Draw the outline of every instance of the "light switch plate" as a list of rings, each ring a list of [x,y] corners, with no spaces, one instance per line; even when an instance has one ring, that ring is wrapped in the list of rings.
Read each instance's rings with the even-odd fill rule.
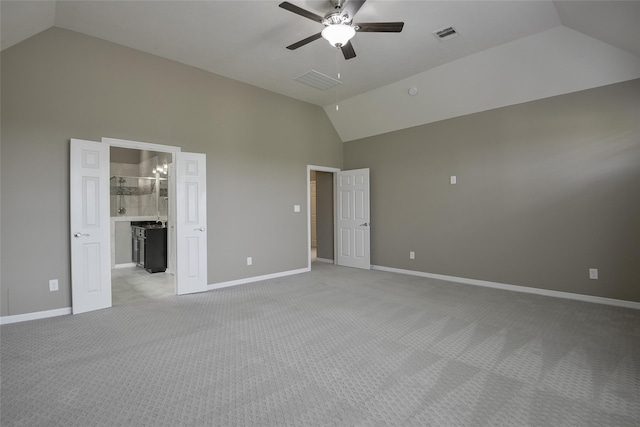
[[[294,205],[294,212],[300,212],[301,210],[301,209],[300,205]]]
[[[450,179],[450,184],[454,185],[455,184],[457,183],[457,176],[451,176]]]

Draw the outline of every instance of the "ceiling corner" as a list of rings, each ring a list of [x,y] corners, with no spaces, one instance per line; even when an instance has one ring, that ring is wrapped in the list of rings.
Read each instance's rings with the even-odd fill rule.
[[[578,1],[554,0],[553,4],[563,25],[577,31],[640,57],[640,1]]]
[[[0,28],[1,50],[8,48],[55,25],[55,21],[56,1],[0,1]]]

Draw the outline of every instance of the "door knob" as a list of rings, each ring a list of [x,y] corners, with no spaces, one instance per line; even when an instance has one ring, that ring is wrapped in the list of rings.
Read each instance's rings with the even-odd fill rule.
[[[205,228],[203,227],[198,228],[194,229],[194,231],[205,231]]]
[[[364,224],[360,224],[360,226],[370,226],[368,225],[370,224],[365,222]]]
[[[75,238],[86,237],[90,236],[90,234],[85,234],[77,232],[77,233],[74,234],[74,236]]]

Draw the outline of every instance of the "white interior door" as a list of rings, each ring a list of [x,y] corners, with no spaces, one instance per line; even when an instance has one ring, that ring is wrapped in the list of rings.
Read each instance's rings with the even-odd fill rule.
[[[206,154],[179,152],[176,155],[176,182],[177,186],[176,197],[177,204],[176,215],[176,241],[177,247],[176,264],[177,294],[185,294],[207,291],[207,260],[206,201]]]
[[[338,202],[337,211],[337,234],[338,242],[337,249],[338,253],[337,260],[337,265],[367,269],[371,269],[370,258],[370,241],[369,168],[338,172],[337,179]]]
[[[97,142],[71,139],[70,154],[70,210],[71,252],[72,312],[76,314],[111,307],[112,303],[111,293],[110,246],[109,197],[109,145]]]

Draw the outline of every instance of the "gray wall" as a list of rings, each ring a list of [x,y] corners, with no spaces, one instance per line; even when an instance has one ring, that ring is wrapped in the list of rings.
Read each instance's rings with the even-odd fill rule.
[[[326,172],[316,171],[316,200],[317,222],[317,257],[327,259],[334,259],[334,219],[333,196],[333,174]]]
[[[115,265],[132,263],[133,259],[132,242],[131,222],[127,221],[115,221]]]
[[[307,212],[293,213],[293,204],[306,205],[307,164],[342,167],[342,143],[321,108],[174,62],[101,40],[65,30],[52,28],[3,51],[1,59],[2,99],[1,158],[2,226],[1,297],[0,316],[70,307],[69,188],[69,139],[76,138],[95,140],[110,137],[180,146],[183,151],[207,153],[208,219],[208,283],[214,283],[307,267]],[[60,279],[60,292],[48,292],[48,279]],[[253,266],[246,266],[246,256],[253,256]]]
[[[110,147],[110,163],[116,163],[133,164],[138,165],[141,161],[142,151],[140,150],[131,149],[116,147]]]
[[[383,266],[547,289],[636,301],[640,299],[640,80],[635,80],[595,89],[480,113],[346,143],[344,150],[345,169],[367,167],[371,170],[372,263]],[[599,268],[600,280],[589,280],[588,268]],[[449,185],[450,175],[457,175],[457,185]],[[416,260],[408,259],[411,250],[416,251]]]

